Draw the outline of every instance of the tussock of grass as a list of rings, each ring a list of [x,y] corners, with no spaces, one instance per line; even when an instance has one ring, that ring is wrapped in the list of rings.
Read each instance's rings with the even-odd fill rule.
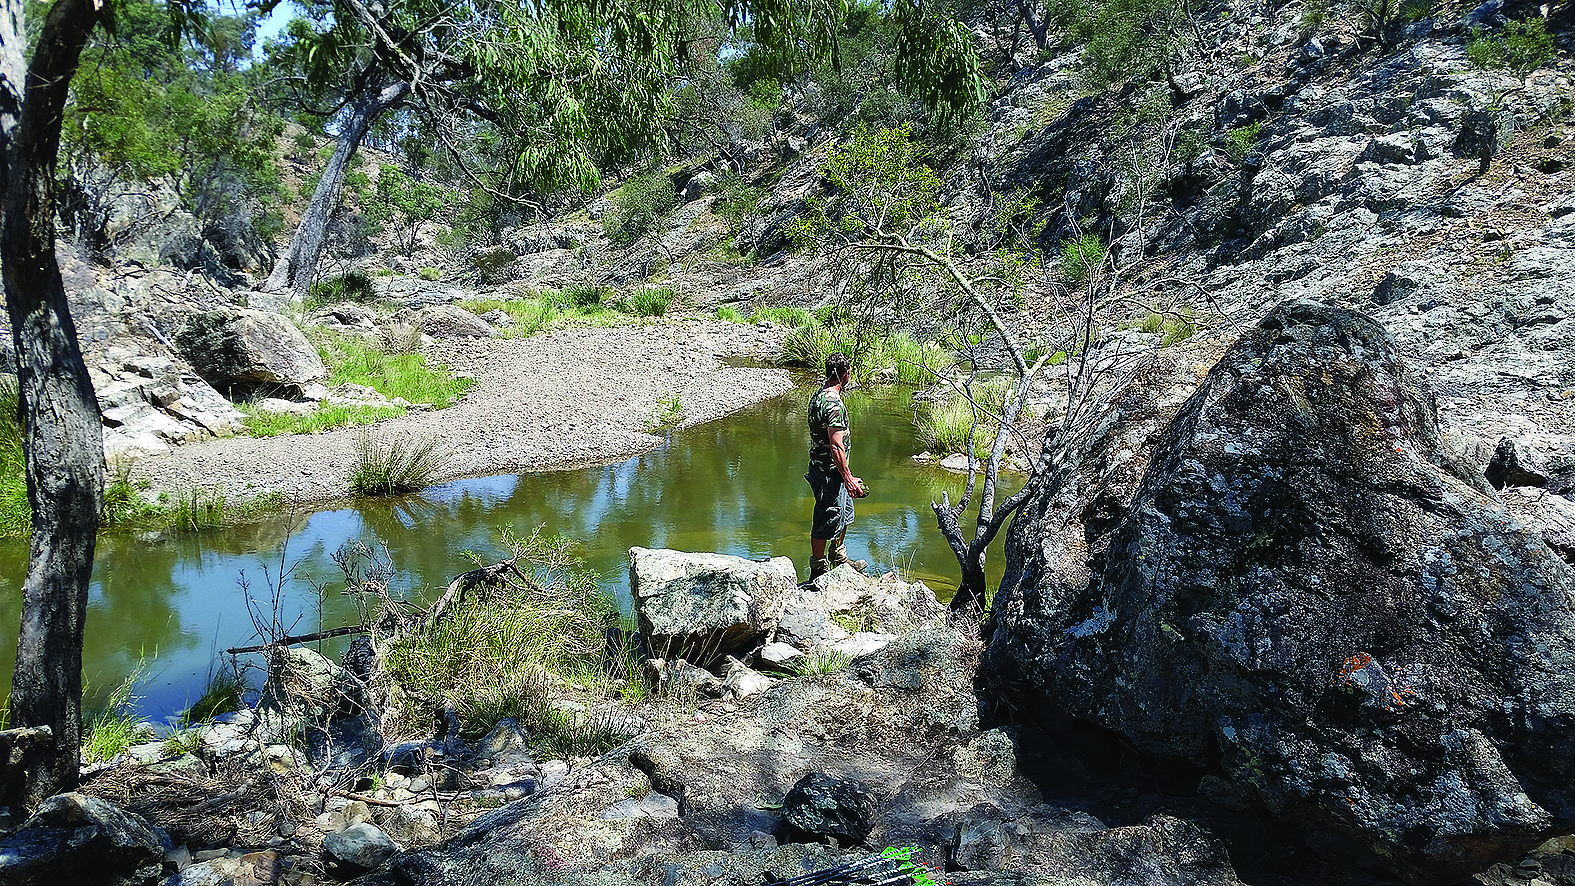
[[[222,670],[212,676],[202,695],[184,711],[180,715],[180,722],[183,726],[188,727],[211,721],[214,717],[241,709],[244,684],[234,670]]]
[[[448,407],[469,391],[473,383],[472,379],[456,377],[444,369],[429,367],[422,355],[410,353],[390,353],[369,343],[359,336],[327,333],[316,343],[325,363],[330,368],[329,385],[352,383],[371,387],[389,399],[402,398],[412,403],[425,403],[439,409]]]
[[[82,743],[82,755],[90,762],[104,762],[118,757],[145,735],[140,719],[131,713],[135,686],[146,674],[146,659],[112,690],[97,712],[85,719]]]
[[[547,290],[530,297],[515,299],[483,298],[464,301],[459,305],[472,313],[480,314],[493,310],[502,310],[515,322],[498,330],[506,338],[524,338],[555,328],[570,326],[588,327],[626,325],[638,317],[657,317],[666,313],[675,297],[673,290],[667,287],[640,287],[621,299],[607,287],[576,286],[557,291]]]
[[[547,746],[586,754],[606,749],[613,739],[604,713],[569,711],[551,702],[552,696],[579,689],[599,697],[617,688],[639,669],[628,652],[609,651],[607,628],[616,621],[616,605],[601,594],[597,578],[567,553],[567,542],[535,533],[525,539],[505,530],[502,535],[518,570],[493,587],[477,589],[429,630],[395,638],[387,646],[381,666],[400,691],[395,694],[397,720],[424,729],[434,705],[449,700],[455,705],[467,733],[482,734],[502,718],[513,717]]]
[[[771,323],[777,325],[799,327],[810,323],[815,319],[807,309],[787,307],[765,307],[756,310],[750,318],[751,322],[760,323]]]
[[[821,371],[827,355],[836,352],[846,353],[854,359],[853,374],[855,382],[865,384],[878,381],[917,385],[931,383],[936,375],[950,368],[955,362],[954,354],[937,345],[921,343],[905,332],[892,333],[859,328],[846,324],[826,326],[815,319],[797,327],[787,335],[782,346],[780,358],[783,363]]]
[[[969,433],[977,420],[978,426],[973,431],[973,456],[978,459],[988,458],[999,422],[992,417],[1001,415],[1010,381],[1003,376],[972,385],[973,396],[979,407],[977,412],[967,397],[959,393],[939,402],[926,404],[920,409],[917,424],[921,438],[926,448],[938,455],[967,454]]]
[[[356,464],[351,474],[350,489],[353,494],[372,496],[410,493],[425,488],[442,469],[448,456],[438,449],[438,441],[434,439],[417,441],[406,438],[395,438],[384,441],[375,440],[369,435],[364,434],[357,442]]]
[[[720,320],[739,323],[744,322],[745,318],[736,307],[729,305],[722,305],[717,307],[716,312],[716,318]]]
[[[23,536],[31,531],[31,507],[27,494],[25,475],[25,458],[21,438],[21,430],[17,420],[18,392],[14,377],[0,375],[0,534],[7,536]]]

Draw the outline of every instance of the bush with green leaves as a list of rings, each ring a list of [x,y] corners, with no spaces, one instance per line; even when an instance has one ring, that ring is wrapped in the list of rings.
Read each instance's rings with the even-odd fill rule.
[[[608,748],[596,714],[572,716],[550,702],[568,690],[596,698],[626,691],[626,683],[638,679],[638,665],[629,649],[609,648],[608,631],[618,623],[616,604],[602,595],[598,579],[572,552],[568,540],[544,535],[539,529],[525,538],[505,528],[500,534],[513,568],[501,574],[497,583],[471,592],[458,604],[447,608],[437,623],[386,640],[380,666],[398,691],[389,727],[424,730],[435,706],[454,703],[466,733],[480,735],[508,716],[517,719],[536,741],[556,746],[561,742],[581,746],[580,754]]]
[[[1059,255],[1059,267],[1064,278],[1073,285],[1085,285],[1103,263],[1108,250],[1098,235],[1090,233],[1077,238],[1068,239],[1061,244]]]
[[[1553,59],[1556,49],[1552,34],[1548,33],[1545,21],[1539,17],[1509,22],[1501,35],[1488,34],[1479,27],[1473,29],[1466,51],[1468,59],[1481,68],[1506,68],[1523,75],[1544,65]]]
[[[310,305],[329,305],[344,302],[365,303],[375,300],[376,292],[372,278],[364,271],[357,269],[323,280],[311,286],[308,297]]]
[[[1225,135],[1222,147],[1227,158],[1232,164],[1239,165],[1243,163],[1249,154],[1256,149],[1260,140],[1262,125],[1258,121],[1231,130]]]
[[[1181,4],[1173,0],[1078,0],[1055,7],[1049,15],[1061,30],[1083,45],[1085,77],[1091,87],[1101,88],[1109,84],[1148,76],[1163,66],[1176,48],[1178,30],[1184,20]]]
[[[668,216],[677,204],[677,196],[671,178],[661,170],[631,177],[617,193],[613,201],[613,206],[603,217],[604,230],[611,241],[620,246],[631,245],[664,224]]]
[[[649,317],[662,316],[666,314],[675,296],[674,290],[670,287],[652,286],[643,286],[638,288],[619,302],[619,309],[638,316]]]
[[[445,190],[430,182],[415,179],[394,164],[384,163],[380,167],[372,197],[364,204],[366,216],[379,226],[391,229],[399,248],[408,256],[419,246],[421,228],[435,219],[445,203]]]

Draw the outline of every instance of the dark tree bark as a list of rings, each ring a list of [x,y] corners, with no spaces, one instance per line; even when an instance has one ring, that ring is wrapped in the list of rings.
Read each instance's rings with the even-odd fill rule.
[[[23,585],[21,630],[10,704],[15,725],[51,727],[54,745],[45,771],[34,773],[22,794],[30,806],[46,796],[76,787],[79,776],[82,636],[104,481],[104,463],[101,416],[78,344],[54,250],[55,201],[53,172],[58,151],[63,107],[78,60],[100,13],[95,0],[57,0],[50,8],[25,75],[24,0],[6,0],[0,20],[0,167],[3,213],[0,217],[0,260],[18,366],[19,404],[32,522],[29,568]]]
[[[329,161],[288,247],[278,261],[263,288],[271,292],[289,291],[296,298],[305,297],[315,278],[330,217],[339,204],[350,163],[372,125],[385,113],[399,106],[411,94],[411,85],[407,80],[389,77],[375,60],[357,78],[357,88],[349,103],[346,118],[337,138],[335,151]]]

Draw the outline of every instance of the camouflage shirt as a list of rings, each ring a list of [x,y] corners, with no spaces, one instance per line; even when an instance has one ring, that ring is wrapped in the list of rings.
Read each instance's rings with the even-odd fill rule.
[[[808,420],[810,432],[809,464],[810,469],[833,475],[840,473],[832,454],[830,443],[830,430],[838,428],[849,429],[849,423],[846,405],[837,392],[823,388],[810,399],[808,407]],[[844,437],[847,447],[851,448],[851,432]]]

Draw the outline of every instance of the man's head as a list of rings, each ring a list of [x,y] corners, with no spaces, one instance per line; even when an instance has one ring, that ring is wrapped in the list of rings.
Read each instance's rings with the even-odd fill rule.
[[[838,352],[828,355],[825,361],[825,377],[827,385],[840,383],[851,370],[851,361],[845,354]]]

